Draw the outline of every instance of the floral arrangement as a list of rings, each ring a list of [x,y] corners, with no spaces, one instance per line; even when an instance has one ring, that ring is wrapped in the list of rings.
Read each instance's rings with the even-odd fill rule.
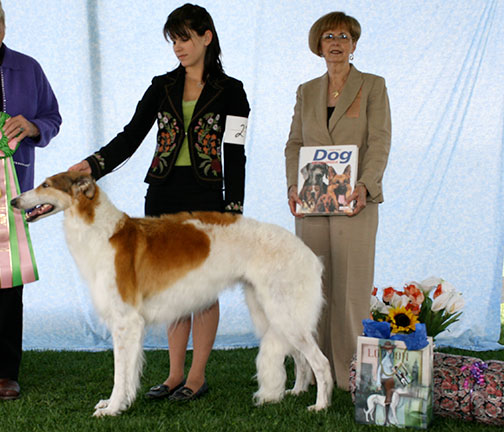
[[[425,324],[427,335],[434,338],[440,333],[446,330],[450,325],[459,320],[464,304],[464,300],[461,293],[457,292],[454,286],[448,282],[438,277],[431,277],[419,283],[415,282],[408,282],[401,291],[392,287],[384,288],[381,301],[377,296],[378,289],[374,288],[371,297],[371,316],[374,321],[390,323],[391,333],[401,333],[406,334],[414,332],[418,323]]]

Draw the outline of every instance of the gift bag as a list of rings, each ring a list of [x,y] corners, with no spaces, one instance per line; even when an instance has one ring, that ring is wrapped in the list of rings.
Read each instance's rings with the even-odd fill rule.
[[[441,353],[435,353],[434,360],[434,413],[441,416],[461,419],[469,421],[475,421],[491,425],[504,426],[504,362],[496,360],[483,360],[473,357]]]
[[[433,381],[432,377],[433,359],[433,345],[431,337],[429,343],[425,348],[418,350],[407,350],[405,342],[397,340],[382,339],[360,336],[358,340],[355,374],[355,422],[366,424],[405,427],[427,428],[433,417]]]
[[[9,115],[0,111],[0,231],[0,288],[8,288],[21,285],[38,280],[38,273],[27,223],[24,216],[24,212],[14,210],[10,204],[10,200],[20,194],[20,190],[12,156],[19,145],[16,140],[9,141],[4,134],[4,124]]]

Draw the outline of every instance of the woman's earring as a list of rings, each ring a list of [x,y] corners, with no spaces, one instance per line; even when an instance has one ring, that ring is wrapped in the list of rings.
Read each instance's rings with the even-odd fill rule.
[[[353,53],[351,53],[349,57],[349,60],[352,61],[353,61],[354,57]]]

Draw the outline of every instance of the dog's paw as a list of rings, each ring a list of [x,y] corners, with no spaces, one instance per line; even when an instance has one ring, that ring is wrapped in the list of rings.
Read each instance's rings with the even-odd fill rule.
[[[95,405],[94,409],[96,410],[103,409],[108,407],[110,402],[110,399],[105,399],[107,400],[101,400]]]
[[[306,389],[301,389],[303,388],[296,389],[294,386],[294,388],[286,390],[285,394],[288,395],[294,395],[296,396],[307,391]]]
[[[321,411],[327,409],[328,406],[327,405],[319,404],[315,404],[308,407],[309,412],[310,411],[317,411],[315,412]]]
[[[119,412],[121,411],[111,409],[108,407],[104,407],[106,408],[102,408],[96,409],[94,413],[93,414],[94,417],[115,416],[121,413]]]
[[[259,391],[254,394],[253,399],[255,405],[258,406],[262,405],[266,403],[275,403],[279,402],[283,399],[284,395],[284,392],[276,393],[272,393],[274,392],[268,393]]]

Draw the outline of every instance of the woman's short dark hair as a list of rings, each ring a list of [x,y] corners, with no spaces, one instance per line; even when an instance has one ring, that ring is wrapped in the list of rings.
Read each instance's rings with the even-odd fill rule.
[[[209,76],[223,72],[223,66],[220,58],[221,54],[221,50],[217,33],[212,18],[205,8],[195,5],[187,3],[171,12],[164,26],[163,33],[166,40],[178,38],[182,38],[187,39],[191,37],[190,32],[191,30],[202,37],[208,29],[213,35],[211,43],[207,47],[205,55],[204,64],[203,78],[206,82]]]
[[[340,27],[346,27],[349,32],[351,37],[354,42],[357,42],[361,34],[361,27],[359,23],[356,19],[341,12],[331,12],[318,19],[312,26],[309,33],[309,46],[311,51],[320,57],[320,44],[321,38],[324,32]]]

